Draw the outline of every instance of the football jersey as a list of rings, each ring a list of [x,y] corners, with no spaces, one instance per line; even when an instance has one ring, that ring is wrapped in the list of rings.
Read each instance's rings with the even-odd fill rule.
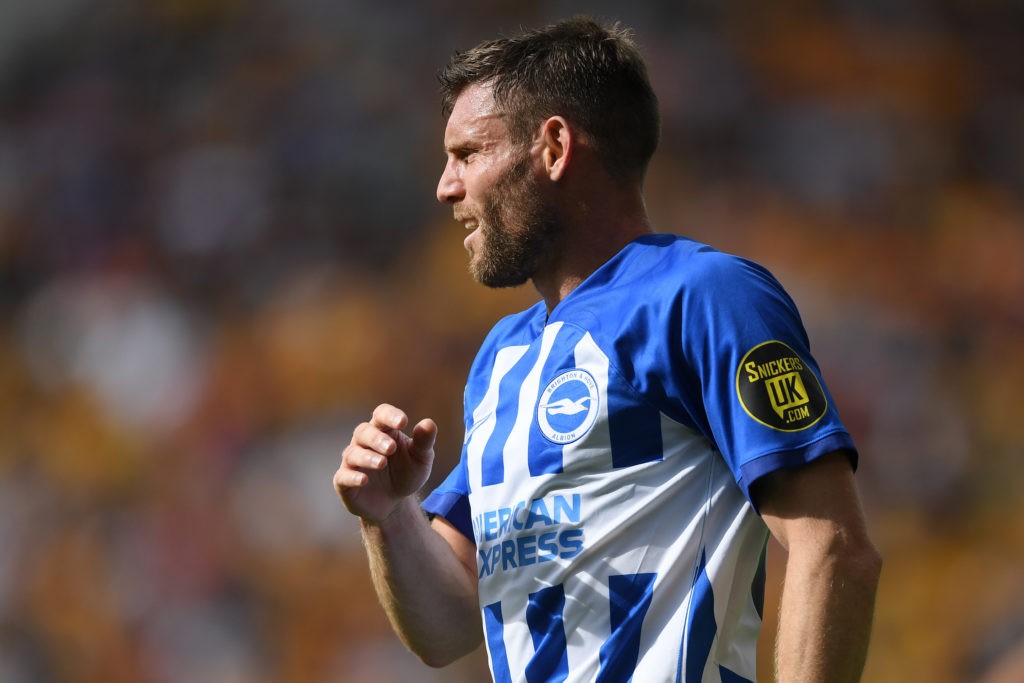
[[[676,235],[649,235],[633,241],[574,290],[548,314],[544,302],[498,323],[486,338],[471,369],[465,392],[465,438],[460,463],[422,505],[428,513],[443,516],[476,544],[481,613],[490,666],[495,681],[637,681],[734,682],[755,680],[755,646],[761,623],[767,530],[750,501],[750,484],[767,473],[842,449],[857,457],[815,364],[795,304],[763,267]]]

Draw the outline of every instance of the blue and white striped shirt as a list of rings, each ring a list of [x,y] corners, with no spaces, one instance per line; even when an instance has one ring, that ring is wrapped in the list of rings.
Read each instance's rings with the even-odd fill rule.
[[[748,498],[751,483],[768,472],[806,462],[840,448],[856,454],[814,363],[796,307],[777,281],[762,267],[681,237],[651,234],[631,243],[565,298],[548,316],[544,302],[498,323],[486,339],[471,370],[465,393],[466,435],[460,464],[422,504],[428,512],[444,516],[476,543],[481,611],[494,681],[683,681],[687,683],[753,681],[763,599],[766,529]]]

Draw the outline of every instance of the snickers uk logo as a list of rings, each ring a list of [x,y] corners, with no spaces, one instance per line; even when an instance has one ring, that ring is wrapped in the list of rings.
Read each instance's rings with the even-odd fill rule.
[[[791,348],[782,342],[774,340],[759,345],[750,350],[741,361],[736,375],[736,389],[741,404],[748,415],[761,424],[780,431],[799,431],[814,425],[824,414],[827,407],[827,399],[815,374]]]
[[[538,406],[537,419],[541,432],[548,440],[559,445],[571,443],[579,439],[589,431],[597,419],[599,406],[599,395],[596,380],[587,370],[576,368],[563,372],[549,382],[543,391]]]

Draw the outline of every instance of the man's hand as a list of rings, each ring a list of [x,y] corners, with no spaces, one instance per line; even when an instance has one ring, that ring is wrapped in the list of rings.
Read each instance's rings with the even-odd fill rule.
[[[342,454],[341,464],[334,476],[334,486],[348,510],[371,524],[379,524],[388,518],[398,507],[401,500],[415,494],[426,483],[432,468],[437,427],[433,420],[425,419],[416,424],[408,435],[404,431],[409,421],[406,414],[394,406],[383,404],[375,409],[370,420],[355,427],[351,441]]]
[[[421,420],[406,433],[409,421],[405,412],[384,403],[376,408],[370,420],[355,427],[351,441],[342,453],[341,464],[334,476],[334,486],[348,510],[361,518],[361,529],[374,587],[392,626],[405,645],[431,667],[446,666],[479,646],[483,639],[477,594],[476,551],[474,543],[440,516],[429,523],[415,496],[428,479],[433,464],[437,425],[430,419]]]

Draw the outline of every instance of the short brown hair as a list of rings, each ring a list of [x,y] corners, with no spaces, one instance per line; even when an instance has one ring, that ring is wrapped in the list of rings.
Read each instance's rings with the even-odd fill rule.
[[[459,94],[469,86],[480,82],[492,85],[496,108],[507,117],[511,136],[516,143],[527,143],[539,124],[550,116],[561,115],[584,131],[592,142],[612,177],[640,181],[660,139],[660,123],[657,99],[650,84],[644,60],[629,31],[616,24],[606,28],[588,17],[577,17],[539,29],[525,31],[515,36],[486,41],[466,51],[457,51],[438,76],[441,86],[443,116],[449,117]]]

